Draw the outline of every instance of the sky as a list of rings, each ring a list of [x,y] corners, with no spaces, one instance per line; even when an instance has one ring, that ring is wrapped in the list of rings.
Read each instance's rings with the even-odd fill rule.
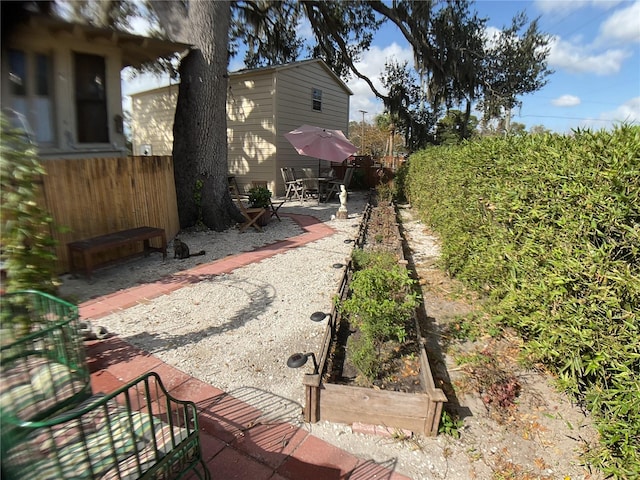
[[[557,133],[569,133],[576,128],[588,128],[592,130],[609,129],[620,123],[640,124],[640,0],[533,0],[527,1],[477,0],[473,6],[480,16],[488,19],[487,24],[490,33],[510,25],[513,17],[520,12],[525,12],[530,21],[538,18],[539,31],[551,37],[548,67],[555,72],[547,77],[547,84],[539,91],[519,97],[523,105],[512,112],[512,121],[524,124],[527,130],[540,125]],[[394,26],[388,22],[377,32],[371,49],[364,53],[357,65],[382,91],[380,76],[388,60],[413,63],[412,52],[404,38]],[[345,82],[353,92],[350,102],[350,120],[372,123],[376,115],[383,112],[383,105],[378,101],[363,80],[349,79]],[[143,79],[123,82],[123,91],[125,95],[168,84],[168,79]],[[230,72],[243,68],[241,60],[233,59],[230,65]]]

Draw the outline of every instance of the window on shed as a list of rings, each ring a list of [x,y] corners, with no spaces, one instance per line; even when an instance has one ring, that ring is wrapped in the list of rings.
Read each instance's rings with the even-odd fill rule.
[[[320,111],[322,110],[322,91],[319,89],[314,88],[312,91],[312,106],[313,110]]]

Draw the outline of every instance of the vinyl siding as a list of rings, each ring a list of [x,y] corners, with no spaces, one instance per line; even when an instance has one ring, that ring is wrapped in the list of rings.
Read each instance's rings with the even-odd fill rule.
[[[342,130],[347,135],[350,92],[318,59],[277,67],[230,74],[227,102],[228,173],[234,174],[241,189],[249,188],[251,181],[266,181],[270,189],[277,195],[284,195],[284,184],[279,168],[291,166],[313,173],[318,169],[318,159],[298,155],[283,135],[303,124],[307,124]],[[151,143],[153,155],[171,155],[173,139],[173,121],[178,87],[174,85],[132,95],[132,126],[134,154],[139,154],[142,145]],[[315,111],[312,107],[312,88],[322,89],[322,111]]]
[[[340,130],[347,134],[349,114],[349,93],[336,80],[321,63],[309,63],[280,70],[277,79],[277,131],[281,133],[276,137],[276,146],[278,151],[276,167],[280,181],[279,168],[284,167],[293,167],[299,170],[305,169],[314,173],[318,171],[319,165],[318,159],[299,155],[286,139],[283,134],[305,124]],[[312,109],[312,94],[314,88],[322,90],[322,108],[320,112]]]
[[[249,74],[237,76],[231,76],[227,104],[227,112],[228,164],[229,172],[235,175],[240,188],[249,188],[251,181],[266,181],[271,189],[275,188],[273,175],[276,149],[275,142],[276,131],[274,123],[274,102],[273,77],[272,72],[263,72],[259,74]]]
[[[151,145],[151,155],[172,155],[173,143],[173,126],[178,90],[178,84],[132,95],[132,147],[134,155],[142,155],[143,145]]]

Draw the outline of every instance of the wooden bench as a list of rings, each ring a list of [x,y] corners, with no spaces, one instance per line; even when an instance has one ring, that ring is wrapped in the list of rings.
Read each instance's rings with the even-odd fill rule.
[[[135,256],[141,255],[136,253],[97,264],[93,264],[96,254],[104,252],[125,246],[134,245],[139,242],[143,242],[143,255],[148,257],[151,252],[162,252],[164,261],[167,255],[167,243],[164,229],[151,227],[147,226],[143,226],[98,236],[91,238],[72,242],[67,244],[68,250],[70,269],[70,273],[75,274],[81,271],[76,258],[81,257],[86,277],[90,279],[94,269],[100,267]],[[150,245],[150,239],[158,237],[161,242],[161,247],[154,247]]]

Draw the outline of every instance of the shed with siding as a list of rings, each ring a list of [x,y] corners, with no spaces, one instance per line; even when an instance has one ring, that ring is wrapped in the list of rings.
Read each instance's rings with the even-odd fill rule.
[[[314,172],[318,170],[318,159],[300,156],[283,135],[304,123],[330,129],[339,129],[348,135],[350,89],[321,59],[312,59],[282,65],[234,72],[230,74],[227,101],[228,173],[234,175],[241,189],[254,181],[266,181],[270,189],[280,195],[284,194],[284,187],[279,168],[292,166]],[[178,92],[178,85],[170,85],[132,95],[132,132],[133,152],[137,155],[171,155],[173,142],[173,121]]]

